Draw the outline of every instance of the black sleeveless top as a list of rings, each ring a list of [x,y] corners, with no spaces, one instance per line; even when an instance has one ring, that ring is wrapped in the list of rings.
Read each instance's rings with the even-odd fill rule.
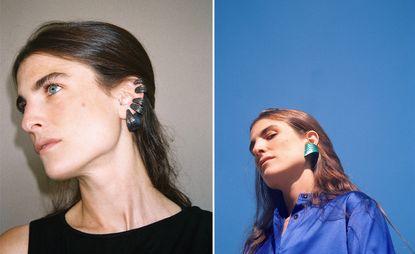
[[[197,207],[189,207],[172,216],[142,227],[118,233],[102,234],[90,234],[79,231],[71,227],[65,220],[65,212],[52,216],[30,222],[29,233],[29,254],[114,254],[159,253],[177,253],[184,254],[188,253],[203,254],[212,253],[212,212],[204,211]]]

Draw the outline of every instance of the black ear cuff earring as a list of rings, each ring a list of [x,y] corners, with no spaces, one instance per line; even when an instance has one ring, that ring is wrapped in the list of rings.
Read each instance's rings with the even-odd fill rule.
[[[131,112],[129,109],[127,109],[126,114],[126,119],[127,127],[130,132],[135,132],[138,130],[141,123],[141,115],[137,113],[133,114]]]
[[[146,87],[142,84],[136,88],[135,91],[137,93],[146,93],[147,91]]]
[[[143,84],[144,83],[142,78],[138,77],[140,78],[138,78],[134,81],[134,85]]]
[[[130,132],[136,132],[141,124],[142,119],[143,109],[144,98],[136,98],[132,100],[130,107],[130,108],[135,111],[134,115],[130,110],[131,109],[127,109],[126,115],[126,119],[127,127]],[[143,79],[139,78],[133,82],[135,85],[139,85],[135,90],[136,93],[145,93],[148,91],[143,83]]]
[[[132,100],[134,101],[133,102],[130,106],[130,108],[137,112],[137,113],[142,114],[143,110],[143,103],[144,99],[142,98],[136,98]]]

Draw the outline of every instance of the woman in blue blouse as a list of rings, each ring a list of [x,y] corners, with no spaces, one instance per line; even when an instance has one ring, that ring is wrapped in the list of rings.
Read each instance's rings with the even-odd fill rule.
[[[250,151],[254,155],[257,167],[256,180],[257,208],[256,216],[252,231],[245,244],[244,253],[337,253],[395,253],[387,225],[383,215],[375,201],[357,189],[345,174],[339,159],[334,150],[330,140],[317,121],[313,117],[302,111],[282,109],[270,109],[262,112],[254,121],[251,126],[251,134]]]

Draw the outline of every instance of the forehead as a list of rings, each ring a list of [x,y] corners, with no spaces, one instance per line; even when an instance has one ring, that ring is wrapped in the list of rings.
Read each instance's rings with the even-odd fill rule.
[[[293,128],[283,121],[270,119],[265,118],[265,119],[258,120],[253,126],[251,130],[251,137],[256,137],[261,135],[264,130],[271,129],[275,129],[281,131],[281,130],[294,131]]]
[[[95,77],[93,70],[88,66],[82,63],[72,60],[65,59],[60,57],[42,53],[35,53],[26,58],[21,64],[18,70],[17,75],[17,81],[18,91],[32,85],[38,80],[43,77],[51,73],[62,73],[68,76],[77,75],[86,77],[90,76]]]

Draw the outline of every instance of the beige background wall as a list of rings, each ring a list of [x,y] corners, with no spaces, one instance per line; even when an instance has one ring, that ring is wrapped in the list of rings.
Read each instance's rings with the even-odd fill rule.
[[[168,127],[175,138],[174,145],[177,160],[181,166],[180,177],[180,184],[196,205],[208,210],[212,210],[212,42],[211,0],[205,0],[73,0],[69,1],[37,0],[0,0],[0,219],[0,233],[12,226],[26,223],[45,214],[49,203],[46,196],[47,182],[40,162],[33,150],[30,140],[19,128],[21,118],[14,105],[16,95],[11,85],[10,70],[13,59],[32,31],[41,23],[51,20],[79,20],[92,19],[110,22],[127,29],[139,39],[147,50],[153,63],[156,77],[156,109],[161,121]]]

